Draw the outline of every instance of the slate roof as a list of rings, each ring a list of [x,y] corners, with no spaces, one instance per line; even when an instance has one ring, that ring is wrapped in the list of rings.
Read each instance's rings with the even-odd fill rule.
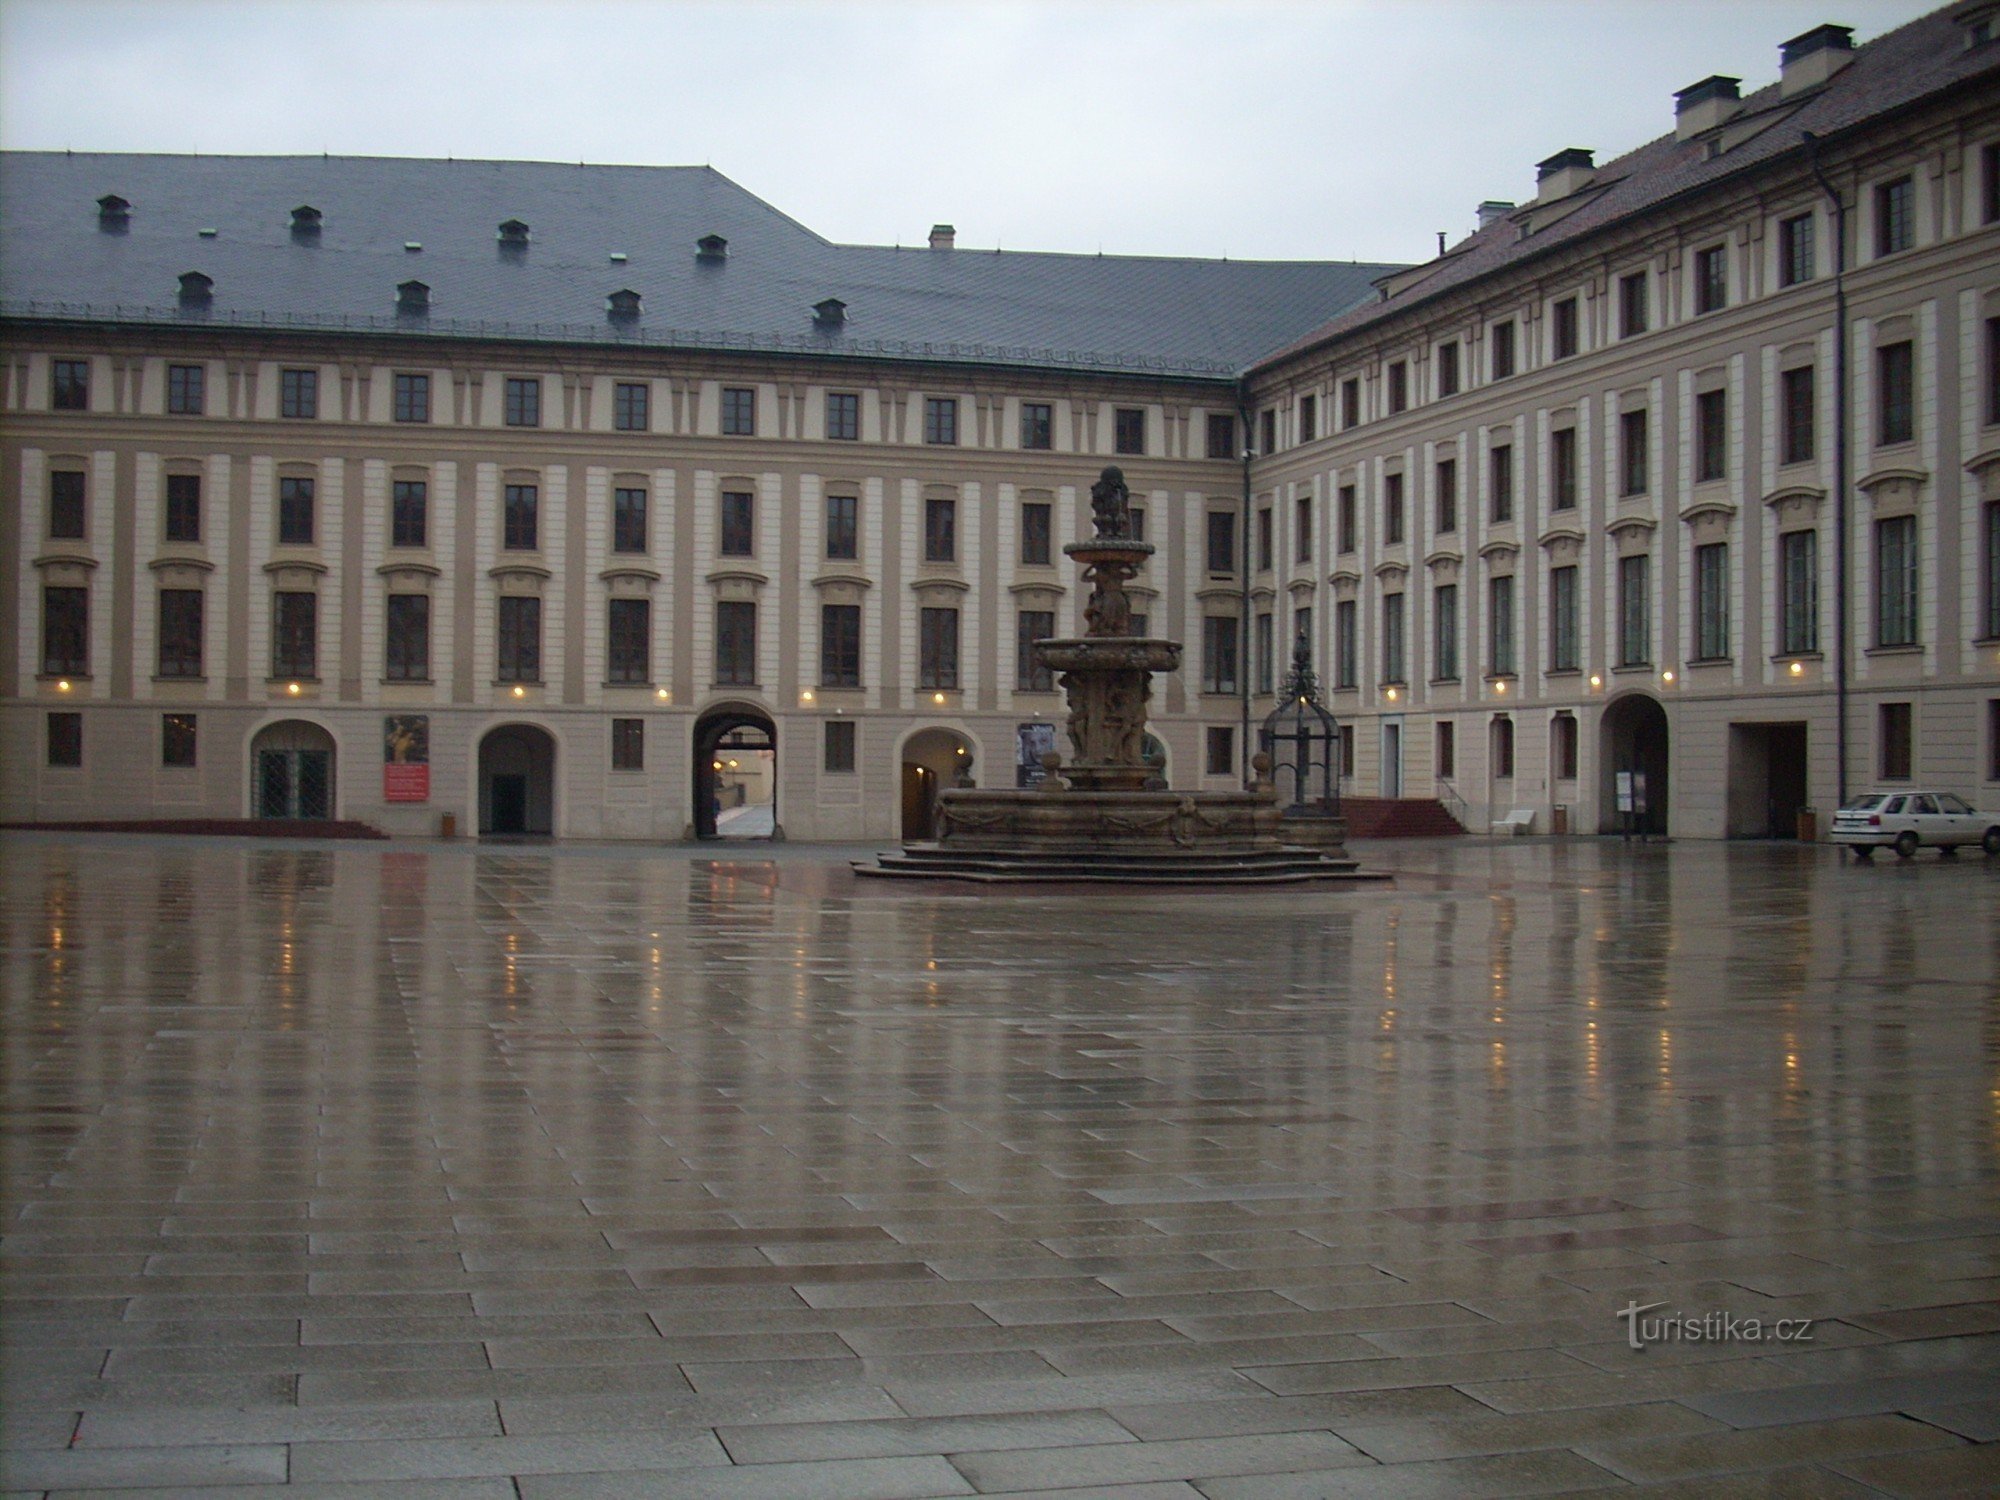
[[[0,153],[0,316],[175,324],[197,316],[178,307],[179,276],[196,270],[214,279],[207,323],[594,343],[806,353],[1233,379],[1261,353],[1291,341],[1363,299],[1391,265],[1331,262],[1255,262],[835,245],[711,169],[379,158]],[[412,278],[432,289],[428,319],[397,318],[396,286]],[[642,316],[623,325],[606,318],[606,297],[625,287],[642,294]],[[132,204],[126,233],[103,232],[96,200],[112,193]],[[519,255],[502,249],[497,227],[511,217],[527,222],[531,241]],[[307,204],[324,216],[316,238],[294,239],[290,211]],[[847,303],[847,321],[834,329],[816,325],[812,307],[831,296]],[[724,264],[699,263],[696,241],[712,233],[729,241]]]
[[[1496,219],[1430,264],[1434,270],[1390,299],[1362,302],[1301,339],[1256,361],[1260,369],[1392,319],[1434,298],[1510,272],[1526,263],[1680,198],[1765,168],[1790,155],[1804,156],[1803,131],[1822,137],[1823,151],[1836,145],[1843,133],[1879,126],[1898,111],[1957,92],[1984,94],[1991,103],[2000,89],[2000,40],[1968,48],[1965,29],[1951,18],[1954,7],[1929,14],[1852,51],[1852,60],[1820,88],[1783,101],[1778,82],[1744,96],[1741,110],[1723,133],[1730,136],[1762,115],[1763,130],[1711,159],[1705,135],[1680,142],[1670,133],[1599,167],[1585,192],[1590,202],[1524,239],[1518,222],[1532,207]]]

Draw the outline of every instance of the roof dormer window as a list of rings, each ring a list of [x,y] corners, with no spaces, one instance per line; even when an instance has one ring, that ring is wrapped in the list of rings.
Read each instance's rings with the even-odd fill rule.
[[[396,309],[398,314],[422,316],[427,314],[430,304],[430,287],[419,280],[412,279],[398,284]]]
[[[530,240],[530,226],[525,222],[517,218],[510,218],[498,224],[498,241],[503,247],[514,248],[525,248]]]
[[[698,260],[705,263],[717,264],[726,260],[728,253],[728,241],[723,236],[711,233],[698,239]]]
[[[815,304],[813,309],[815,324],[824,329],[837,328],[844,324],[846,317],[846,303],[840,299],[829,297]]]
[[[301,204],[293,209],[290,216],[290,232],[294,238],[306,238],[315,237],[320,233],[323,215],[320,210],[310,205]]]
[[[642,294],[628,288],[611,292],[607,299],[607,310],[609,318],[619,321],[636,320],[642,313]]]
[[[116,194],[107,194],[97,200],[100,231],[123,234],[129,227],[130,210],[132,206],[129,201]]]

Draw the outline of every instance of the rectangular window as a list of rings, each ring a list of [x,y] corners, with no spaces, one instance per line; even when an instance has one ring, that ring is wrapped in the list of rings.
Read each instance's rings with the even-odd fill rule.
[[[1358,683],[1358,609],[1356,600],[1345,599],[1335,602],[1334,683],[1335,689],[1354,689]]]
[[[82,766],[82,715],[77,712],[51,712],[46,715],[46,764],[51,768],[77,768]]]
[[[1579,665],[1579,568],[1573,564],[1551,569],[1550,648],[1550,670],[1555,671],[1575,671]]]
[[[1048,451],[1053,447],[1053,406],[1048,403],[1022,402],[1020,445],[1023,450]],[[1214,418],[1210,418],[1211,442],[1214,429]]]
[[[163,678],[199,678],[203,677],[204,595],[200,589],[160,589],[158,601],[158,629],[157,674]]]
[[[1489,579],[1488,633],[1490,652],[1490,674],[1496,676],[1510,676],[1516,673],[1514,617],[1514,579],[1510,574]]]
[[[1575,356],[1579,350],[1579,323],[1577,298],[1570,296],[1554,303],[1551,311],[1552,319],[1551,343],[1553,359],[1560,360]]]
[[[920,611],[919,687],[929,689],[956,689],[959,685],[959,610],[947,607],[924,607]]]
[[[645,684],[651,681],[651,635],[650,600],[642,597],[619,597],[608,600],[607,631],[608,635],[607,682],[619,684]]]
[[[431,402],[430,375],[422,373],[398,373],[394,376],[393,397],[393,419],[400,423],[428,423],[431,419]]]
[[[756,392],[754,388],[725,388],[721,392],[721,430],[723,435],[754,436],[756,431]]]
[[[1436,464],[1436,523],[1438,533],[1453,533],[1457,527],[1457,469],[1455,459],[1442,459]]]
[[[724,491],[720,498],[720,555],[746,557],[754,555],[754,497],[750,492]]]
[[[1313,533],[1312,500],[1310,496],[1299,496],[1295,502],[1295,562],[1306,563],[1311,561],[1313,553]]]
[[[504,403],[504,425],[515,427],[538,427],[541,423],[541,381],[539,377],[508,377],[505,382]]]
[[[509,484],[504,487],[503,531],[503,547],[509,550],[535,550],[538,543],[538,486],[529,484]]]
[[[1811,365],[1786,370],[1781,373],[1780,450],[1782,463],[1789,464],[1808,462],[1814,458],[1816,447],[1816,371]]]
[[[2000,317],[1986,319],[1986,352],[1985,369],[1986,395],[1984,421],[1987,425],[2000,425]]]
[[[315,533],[315,481],[306,477],[281,477],[279,481],[279,513],[278,542],[284,545],[313,545]]]
[[[1553,720],[1551,727],[1551,742],[1553,773],[1556,780],[1576,780],[1578,775],[1578,722],[1572,714],[1558,713]]]
[[[1887,702],[1879,705],[1880,773],[1883,780],[1908,780],[1912,778],[1913,756],[1913,705],[1908,702]]]
[[[1400,684],[1406,681],[1405,633],[1406,617],[1404,595],[1400,592],[1385,595],[1382,600],[1382,682],[1386,684]]]
[[[1986,640],[2000,639],[2000,500],[1986,502],[1982,508],[1983,598],[1980,638]]]
[[[273,640],[272,673],[274,678],[313,679],[317,677],[317,593],[310,591],[277,591],[273,597]]]
[[[859,441],[859,427],[860,397],[858,393],[842,392],[827,392],[825,410],[826,438],[837,441]]]
[[[397,547],[425,547],[427,540],[427,481],[396,480],[392,482],[392,530],[391,545]]]
[[[925,403],[924,443],[936,445],[955,445],[958,441],[958,403],[956,398],[926,397]]]
[[[826,555],[829,559],[852,560],[858,558],[858,495],[829,494],[826,498]]]
[[[87,360],[56,359],[51,362],[51,409],[58,411],[87,411],[89,407],[89,364]]]
[[[202,485],[201,476],[194,474],[169,474],[166,483],[165,541],[199,543],[202,533],[202,519],[201,515]]]
[[[1621,494],[1627,496],[1645,494],[1649,485],[1649,412],[1642,409],[1620,413],[1620,448]]]
[[[757,607],[754,602],[725,600],[716,603],[715,680],[718,685],[755,685],[757,678]]]
[[[197,715],[184,713],[162,715],[162,767],[191,768],[197,764]]]
[[[84,676],[89,672],[88,639],[88,593],[85,588],[68,586],[45,586],[43,590],[43,674],[48,675]]]
[[[1435,774],[1439,779],[1448,781],[1455,776],[1455,724],[1449,720],[1439,720],[1436,725],[1435,752]]]
[[[1239,665],[1238,620],[1232,616],[1205,616],[1203,620],[1203,692],[1233,694],[1239,690]]]
[[[1273,565],[1273,515],[1270,507],[1262,507],[1256,513],[1256,566],[1259,571],[1269,571]]]
[[[1877,354],[1878,441],[1884,446],[1912,441],[1914,436],[1914,382],[1913,345],[1907,341],[1881,346]]]
[[[1648,275],[1643,271],[1623,276],[1619,281],[1620,336],[1628,338],[1648,331]]]
[[[1456,340],[1439,345],[1437,351],[1437,389],[1440,398],[1457,395],[1460,389],[1460,373],[1459,346]]]
[[[1817,535],[1815,530],[1803,530],[1781,534],[1779,541],[1780,558],[1779,599],[1780,624],[1779,651],[1785,654],[1817,652],[1818,648],[1818,583]]]
[[[1344,779],[1350,779],[1354,776],[1356,760],[1354,727],[1352,723],[1344,723],[1339,726],[1339,775]]]
[[[1017,613],[1017,690],[1045,692],[1053,690],[1053,675],[1050,668],[1041,661],[1033,648],[1035,642],[1052,638],[1055,632],[1055,616],[1052,611],[1022,610]]]
[[[1207,512],[1205,560],[1206,571],[1212,575],[1233,575],[1236,566],[1234,556],[1236,532],[1236,519],[1233,513],[1222,511]]]
[[[1694,289],[1695,310],[1697,314],[1706,314],[1726,308],[1728,301],[1726,246],[1717,245],[1696,251],[1694,267],[1695,284]]]
[[[1575,428],[1561,428],[1551,431],[1551,504],[1553,510],[1575,509],[1578,501],[1578,469],[1577,436]]]
[[[1208,458],[1218,460],[1232,460],[1237,458],[1234,417],[1225,413],[1209,413],[1206,422],[1206,454]]]
[[[1146,512],[1143,506],[1133,504],[1128,509],[1130,539],[1143,542],[1146,538]]]
[[[1358,511],[1357,487],[1350,484],[1339,487],[1337,494],[1337,541],[1339,553],[1346,554],[1357,550]]]
[[[646,431],[650,429],[650,385],[642,382],[618,382],[614,384],[613,425],[615,431]]]
[[[1490,355],[1491,377],[1495,381],[1513,376],[1516,371],[1516,324],[1510,320],[1493,325],[1491,332],[1491,344]]]
[[[1876,187],[1874,195],[1875,213],[1875,254],[1877,258],[1909,250],[1914,245],[1914,218],[1915,196],[1913,177],[1906,175]]]
[[[1405,361],[1394,361],[1387,368],[1387,408],[1392,415],[1404,412],[1408,406],[1408,367]]]
[[[167,410],[169,414],[201,415],[205,409],[205,367],[201,365],[176,365],[168,365]]]
[[[648,490],[638,487],[616,487],[614,491],[612,548],[615,553],[642,554],[648,550]]]
[[[1493,773],[1496,779],[1511,779],[1515,774],[1515,725],[1511,718],[1506,716],[1497,716],[1493,719],[1491,737],[1492,749]]]
[[[1433,678],[1442,681],[1455,681],[1459,676],[1458,588],[1456,584],[1439,584],[1433,588]]]
[[[861,683],[861,606],[857,604],[826,604],[821,606],[821,650],[820,680],[823,687],[859,687]]]
[[[49,473],[48,535],[52,540],[82,540],[86,534],[86,475],[79,470],[56,470]]]
[[[1291,642],[1279,664],[1281,668],[1287,667],[1296,652],[1297,645],[1302,638],[1306,644],[1309,661],[1314,649],[1313,614],[1311,607],[1300,606],[1293,609]]]
[[[1618,570],[1619,592],[1619,666],[1644,666],[1651,662],[1650,625],[1650,557],[1644,554],[1620,558]]]
[[[1360,382],[1358,378],[1347,378],[1341,384],[1341,419],[1343,429],[1350,429],[1359,425],[1361,419],[1360,410]]]
[[[423,594],[392,594],[387,596],[386,633],[384,678],[391,681],[427,681],[430,677],[430,597]]]
[[[1225,726],[1211,726],[1205,732],[1205,774],[1212,776],[1225,776],[1234,774],[1234,728]]]
[[[1489,454],[1490,477],[1490,511],[1492,523],[1499,524],[1511,522],[1513,518],[1514,496],[1514,469],[1511,445],[1504,444],[1493,447]]]
[[[950,562],[956,559],[956,502],[951,498],[933,497],[925,499],[924,559],[931,562]]]
[[[1277,414],[1275,409],[1266,409],[1260,415],[1261,437],[1261,452],[1267,455],[1275,452],[1277,448]]]
[[[1384,542],[1389,545],[1402,544],[1405,539],[1405,510],[1404,477],[1400,472],[1384,476]]]
[[[1023,565],[1048,565],[1052,557],[1052,506],[1045,502],[1024,502],[1021,507],[1021,530],[1020,557]]]
[[[1726,477],[1728,432],[1727,415],[1727,393],[1723,390],[1699,392],[1696,397],[1696,480],[1702,483]]]
[[[1918,643],[1918,595],[1917,518],[1912,515],[1884,519],[1876,522],[1876,645],[1885,647],[1908,646]]]
[[[855,721],[847,719],[830,719],[824,723],[823,750],[823,770],[828,773],[843,774],[854,773],[857,763],[857,738]]]
[[[503,682],[535,682],[540,680],[541,602],[538,597],[502,596],[498,601],[497,679]]]
[[[612,723],[611,752],[611,769],[616,770],[636,771],[644,769],[644,720],[636,718],[613,718]]]
[[[1273,617],[1269,612],[1260,612],[1253,617],[1253,691],[1260,694],[1272,693]]]
[[[287,368],[280,371],[280,417],[288,419],[316,419],[318,414],[317,389],[318,372],[314,369],[295,369]]]
[[[1800,285],[1816,278],[1814,217],[1808,213],[1784,219],[1779,226],[1780,286]]]
[[[1116,453],[1123,455],[1143,455],[1146,450],[1146,414],[1143,408],[1117,408],[1114,415],[1114,436]]]
[[[2000,143],[1985,145],[1981,151],[1982,177],[1982,203],[1981,222],[1987,224],[2000,222]],[[1995,771],[1993,779],[2000,779],[2000,771]]]
[[[1303,444],[1317,440],[1317,404],[1315,395],[1302,395],[1298,402],[1298,441]]]
[[[1730,653],[1729,585],[1728,546],[1724,542],[1699,546],[1694,549],[1695,592],[1694,603],[1695,637],[1695,660],[1702,661],[1726,659]]]

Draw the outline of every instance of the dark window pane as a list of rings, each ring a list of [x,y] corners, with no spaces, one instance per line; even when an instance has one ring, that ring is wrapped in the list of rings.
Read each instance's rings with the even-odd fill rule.
[[[858,393],[829,392],[826,397],[826,435],[829,440],[857,441],[859,436],[859,411],[860,399]]]
[[[1577,440],[1575,428],[1563,428],[1551,431],[1551,480],[1552,510],[1573,509],[1578,503],[1578,485]]]
[[[833,494],[826,499],[827,523],[826,556],[831,559],[854,560],[858,555],[858,496]]]
[[[1918,594],[1917,517],[1901,515],[1876,522],[1876,644],[1885,647],[1915,645],[1918,641]]]
[[[1513,520],[1514,488],[1514,474],[1511,444],[1493,447],[1489,455],[1490,475],[1490,515],[1493,523],[1505,523]]]
[[[1206,616],[1203,620],[1203,691],[1213,693],[1236,693],[1239,687],[1238,619],[1228,616]]]
[[[861,685],[861,606],[853,604],[826,604],[821,608],[821,685],[829,687],[857,687]]]
[[[1408,405],[1408,371],[1406,362],[1396,361],[1389,365],[1387,373],[1387,404],[1390,414],[1397,414],[1406,410]]]
[[[721,497],[720,517],[721,521],[720,550],[722,556],[751,556],[754,552],[754,498],[750,492],[724,491]]]
[[[527,596],[502,596],[499,601],[498,624],[497,679],[504,682],[534,682],[540,680],[540,598]]]
[[[43,589],[43,674],[81,676],[89,672],[88,635],[88,592],[84,587],[48,586]]]
[[[1456,680],[1459,675],[1458,587],[1454,583],[1434,586],[1432,627],[1433,647],[1433,678],[1440,680]]]
[[[192,714],[167,714],[162,717],[162,765],[168,767],[194,767],[197,763],[197,717]]]
[[[1212,776],[1224,776],[1233,774],[1235,769],[1234,752],[1235,735],[1233,727],[1213,726],[1207,729],[1205,737],[1205,774]]]
[[[1780,539],[1780,633],[1779,650],[1784,653],[1810,653],[1818,650],[1818,567],[1816,530],[1803,530],[1783,534]]]
[[[613,427],[617,431],[645,431],[650,429],[650,388],[646,383],[630,382],[618,382],[614,388]]]
[[[716,606],[716,683],[732,685],[752,685],[756,684],[757,624],[755,603],[747,601],[719,601]]]
[[[167,409],[170,414],[202,414],[205,409],[205,367],[200,365],[169,365],[168,370]]]
[[[533,427],[541,424],[541,382],[538,377],[508,378],[505,385],[504,423],[509,426]]]
[[[1358,510],[1357,491],[1355,485],[1343,485],[1337,491],[1337,543],[1339,552],[1344,554],[1354,552],[1357,546]]]
[[[1780,285],[1791,286],[1811,281],[1816,275],[1814,221],[1811,214],[1786,219],[1780,223]]]
[[[318,371],[311,369],[283,369],[280,373],[280,416],[289,419],[314,419],[318,414],[317,391]]]
[[[1912,705],[1906,701],[1880,704],[1880,774],[1883,779],[1908,780],[1912,777],[1913,757],[1913,718]]]
[[[204,593],[198,589],[161,589],[158,603],[158,676],[175,678],[199,678],[203,675],[204,613]]]
[[[1700,392],[1696,398],[1696,478],[1699,483],[1725,478],[1727,468],[1727,392],[1720,390]]]
[[[200,542],[202,533],[201,503],[202,499],[202,480],[198,474],[173,474],[166,477],[165,540],[172,542]]]
[[[650,599],[619,596],[608,601],[608,646],[607,681],[621,684],[643,684],[651,681],[651,636]]]
[[[392,483],[392,530],[391,545],[398,547],[424,547],[427,543],[427,481],[397,480]]]
[[[1552,309],[1552,358],[1557,359],[1569,358],[1577,354],[1579,347],[1578,320],[1578,304],[1576,298],[1570,297],[1556,302]]]
[[[1883,346],[1877,352],[1878,375],[1877,388],[1879,407],[1879,444],[1886,445],[1912,441],[1914,434],[1914,384],[1913,345],[1907,341]]]
[[[1716,311],[1726,307],[1728,300],[1726,246],[1714,246],[1697,252],[1695,259],[1695,310],[1698,314]]]
[[[1053,675],[1051,669],[1039,659],[1033,648],[1033,642],[1053,638],[1055,631],[1054,612],[1022,610],[1017,614],[1017,688],[1026,691],[1052,691]]]
[[[825,722],[823,748],[823,770],[832,773],[852,773],[856,768],[856,723],[846,719],[832,719]]]
[[[1234,555],[1237,522],[1235,516],[1228,512],[1214,511],[1207,514],[1205,570],[1211,574],[1233,574],[1236,567]]]
[[[1026,450],[1049,450],[1052,446],[1052,408],[1050,404],[1024,402],[1021,409],[1021,447]]]
[[[1384,542],[1392,545],[1404,543],[1405,537],[1406,511],[1405,505],[1404,477],[1400,472],[1384,476]]]
[[[1437,463],[1435,472],[1436,490],[1436,530],[1441,533],[1455,533],[1457,526],[1457,469],[1455,460],[1445,458]]]
[[[423,681],[429,679],[429,596],[418,594],[392,594],[387,597],[387,623],[384,676],[389,681]]]
[[[317,677],[316,630],[317,622],[317,594],[310,591],[279,591],[274,594],[272,675],[277,678],[313,679]]]
[[[313,479],[300,477],[281,477],[279,481],[279,515],[278,542],[287,545],[312,545],[315,537],[315,483]]]
[[[1515,325],[1512,320],[1494,325],[1492,332],[1491,365],[1492,378],[1496,380],[1511,377],[1516,370],[1515,339]]]
[[[958,639],[959,611],[954,608],[925,608],[920,609],[920,635],[919,686],[928,689],[955,689],[958,685]]]
[[[1814,367],[1807,366],[1783,371],[1781,378],[1781,461],[1788,464],[1811,461],[1814,457],[1816,446],[1816,383]]]
[[[86,534],[86,475],[80,470],[56,470],[49,474],[49,501],[48,534],[51,539],[82,540]]]
[[[1624,666],[1646,665],[1651,661],[1650,617],[1650,558],[1644,555],[1620,558],[1619,563],[1619,665]]]
[[[754,436],[756,428],[756,394],[754,388],[724,388],[722,392],[722,431],[724,435]]]
[[[1052,506],[1044,502],[1024,502],[1021,508],[1021,560],[1023,564],[1041,565],[1051,563],[1052,527]]]
[[[1649,414],[1645,409],[1620,413],[1620,439],[1621,493],[1628,496],[1646,493],[1649,486]]]
[[[503,546],[509,550],[535,550],[538,544],[538,486],[529,484],[509,484],[504,487]]]
[[[1145,452],[1146,412],[1141,408],[1120,408],[1115,410],[1115,448],[1117,453],[1123,455],[1141,455]]]
[[[614,489],[613,532],[613,551],[620,553],[645,553],[648,547],[647,526],[648,492],[644,488],[620,487]]]
[[[953,445],[958,442],[958,404],[956,398],[927,397],[925,401],[925,418],[924,441],[928,444]]]
[[[1572,565],[1551,569],[1551,638],[1550,661],[1551,670],[1561,671],[1576,670],[1579,664],[1579,569]]]
[[[394,378],[393,419],[399,423],[428,423],[430,419],[430,375],[418,373],[397,373]]]
[[[1516,671],[1515,638],[1514,580],[1511,575],[1490,578],[1488,588],[1488,634],[1491,674],[1497,676],[1513,675]]]
[[[1437,351],[1437,385],[1440,398],[1456,395],[1460,388],[1459,357],[1459,345],[1454,341],[1440,345]]]
[[[955,528],[956,502],[948,498],[928,498],[925,502],[925,560],[935,562],[949,562],[956,559]]]
[[[1695,659],[1714,660],[1726,658],[1730,651],[1728,546],[1717,542],[1695,548]]]
[[[612,722],[612,769],[636,771],[644,769],[644,720],[635,718],[615,718]]]
[[[1914,241],[1914,218],[1915,196],[1913,179],[1907,175],[1877,187],[1875,192],[1876,226],[1875,252],[1878,257],[1902,252],[1912,248]]]
[[[1386,594],[1382,600],[1382,682],[1398,684],[1406,681],[1405,628],[1406,622],[1405,597],[1402,593]]]
[[[58,411],[86,411],[89,406],[89,364],[87,360],[56,359],[51,364],[51,408]]]
[[[51,712],[46,715],[46,764],[52,768],[73,768],[82,766],[82,715],[77,712]]]
[[[1224,413],[1212,413],[1207,416],[1206,431],[1206,454],[1209,459],[1230,460],[1237,458],[1234,417]]]

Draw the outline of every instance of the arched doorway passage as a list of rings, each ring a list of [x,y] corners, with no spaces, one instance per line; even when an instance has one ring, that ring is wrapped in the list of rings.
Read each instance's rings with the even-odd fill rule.
[[[726,707],[713,710],[697,721],[694,733],[692,825],[697,838],[769,838],[778,834],[775,725],[767,714],[750,707]]]
[[[1600,763],[1602,770],[1600,831],[1664,836],[1669,830],[1669,727],[1664,709],[1658,700],[1643,694],[1632,694],[1615,701],[1606,707],[1600,726]]]
[[[253,738],[251,750],[253,816],[261,819],[321,820],[334,818],[335,745],[327,729],[305,720],[286,720],[266,726]]]
[[[917,732],[905,741],[901,752],[902,837],[906,842],[931,840],[936,837],[938,796],[944,789],[968,780],[973,772],[975,748],[965,735],[945,728],[929,728]]]
[[[552,835],[556,752],[554,740],[547,731],[528,724],[509,724],[491,730],[481,739],[478,750],[478,824],[481,835]]]

